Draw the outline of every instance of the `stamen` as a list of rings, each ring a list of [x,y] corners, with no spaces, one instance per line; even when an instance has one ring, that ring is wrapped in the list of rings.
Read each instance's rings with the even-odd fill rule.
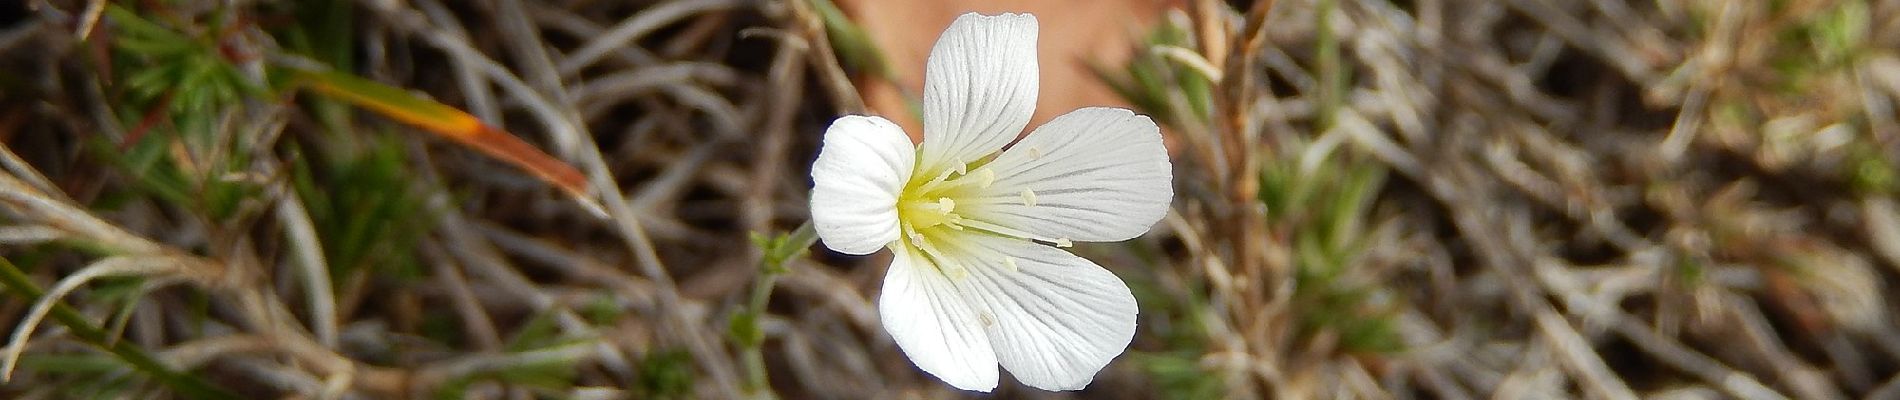
[[[959,173],[958,170],[946,170],[941,173],[930,181],[918,187],[913,193],[930,193],[935,190],[938,186],[943,184],[948,181],[951,175]]]
[[[1073,242],[1067,238],[1059,238],[1054,240],[1054,244],[1058,247],[1063,248],[1068,248],[1073,246]]]
[[[970,173],[959,173],[955,171],[946,172],[942,177],[927,183],[917,188],[913,193],[928,195],[941,195],[953,189],[974,185],[979,189],[991,187],[996,179],[996,173],[991,168],[982,168]]]
[[[905,237],[914,243],[923,241],[924,237],[920,234],[912,224],[903,222],[902,227]]]
[[[955,202],[947,198],[938,198],[936,202],[918,201],[904,201],[899,203],[900,219],[913,229],[920,229],[933,227],[942,224],[954,222],[957,217],[953,212],[955,208]]]
[[[1011,272],[1019,272],[1020,269],[1014,257],[1007,257],[1007,255],[1004,259],[1004,264],[1007,270]]]
[[[1022,204],[1025,206],[1033,207],[1037,205],[1037,198],[1034,192],[1029,189],[1024,189],[1021,193]]]
[[[912,245],[924,253],[937,268],[942,273],[946,276],[953,279],[959,279],[969,276],[969,271],[960,265],[953,264],[952,258],[948,257],[930,243],[927,239],[920,238],[912,241]]]
[[[961,222],[962,225],[1000,235],[1041,242],[1054,244],[1067,243],[1067,239],[1061,239],[1045,237],[1032,234],[1019,230],[1005,227],[980,220],[974,219],[966,219]]]

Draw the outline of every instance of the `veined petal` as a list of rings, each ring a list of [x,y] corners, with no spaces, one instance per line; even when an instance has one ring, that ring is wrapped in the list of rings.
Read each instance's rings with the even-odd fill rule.
[[[955,163],[968,163],[1002,148],[1020,134],[1034,111],[1039,85],[1036,43],[1039,29],[1036,19],[1029,14],[1009,14],[986,16],[971,13],[960,16],[940,37],[927,60],[923,105],[924,140],[921,145],[921,170],[933,173],[955,168]]]
[[[1126,349],[1136,329],[1137,304],[1129,289],[1118,277],[1094,263],[1060,249],[1019,239],[965,232],[945,244],[968,275],[951,280],[976,310],[1001,365],[1020,381],[1032,387],[1047,390],[1076,390],[1085,387],[1099,370]]]
[[[1082,108],[1051,120],[1011,147],[986,166],[996,173],[996,182],[966,208],[968,217],[1042,236],[1083,241],[1121,241],[1141,235],[1166,214],[1172,198],[1172,168],[1157,127],[1151,119],[1123,108]]]
[[[811,197],[811,216],[815,230],[826,246],[836,251],[849,254],[869,254],[896,240],[900,234],[896,201],[914,166],[915,149],[900,127],[885,118],[870,116],[845,116],[836,120],[825,133],[819,156],[811,168],[814,187]]]
[[[884,281],[878,304],[883,325],[904,353],[922,370],[959,389],[988,392],[996,387],[998,380],[997,362],[989,336],[984,332],[978,310],[972,307],[949,278],[917,250],[906,245],[894,247],[894,258]]]

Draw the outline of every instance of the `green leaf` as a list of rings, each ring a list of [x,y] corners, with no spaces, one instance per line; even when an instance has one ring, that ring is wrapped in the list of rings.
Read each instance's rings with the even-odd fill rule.
[[[663,349],[647,353],[639,362],[638,375],[633,391],[641,398],[658,399],[686,399],[692,392],[695,378],[693,363],[690,353],[679,349]]]
[[[758,323],[758,316],[751,312],[738,312],[731,315],[728,322],[728,335],[737,343],[746,347],[756,347],[762,344],[765,336]]]

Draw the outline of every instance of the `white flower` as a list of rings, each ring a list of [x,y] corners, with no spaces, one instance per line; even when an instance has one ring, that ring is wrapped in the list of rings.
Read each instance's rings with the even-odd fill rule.
[[[888,246],[895,253],[878,303],[883,324],[905,354],[923,370],[962,390],[990,391],[997,386],[999,364],[1026,385],[1047,390],[1077,390],[1087,385],[1096,373],[1128,346],[1135,330],[1136,302],[1125,284],[1104,268],[1061,249],[1076,241],[1121,241],[1141,235],[1166,213],[1172,196],[1171,168],[1155,124],[1149,118],[1118,108],[1083,108],[1055,118],[1005,150],[1031,117],[1038,89],[1035,17],[1022,14],[987,16],[966,13],[943,33],[928,59],[923,102],[924,140],[914,148],[903,130],[883,117],[845,115],[830,126],[813,170],[812,218],[818,234],[828,248],[848,254],[867,254]]]

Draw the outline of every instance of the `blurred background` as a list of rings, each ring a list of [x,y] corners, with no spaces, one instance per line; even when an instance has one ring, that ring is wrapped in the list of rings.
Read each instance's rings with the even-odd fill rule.
[[[841,114],[891,116],[914,134],[925,57],[940,31],[962,12],[1033,12],[1040,22],[1041,98],[1035,124],[1080,106],[1130,107],[1160,122],[1176,167],[1175,208],[1151,233],[1132,241],[1075,247],[1128,282],[1142,305],[1135,342],[1082,392],[1045,393],[1003,378],[999,398],[1756,399],[1900,398],[1900,306],[1887,290],[1900,278],[1900,124],[1900,0],[1282,0],[942,1],[807,0],[24,0],[0,6],[0,333],[1,398],[372,399],[970,398],[915,369],[880,327],[874,302],[889,255],[842,256],[788,234],[807,220],[808,171],[825,125]]]

